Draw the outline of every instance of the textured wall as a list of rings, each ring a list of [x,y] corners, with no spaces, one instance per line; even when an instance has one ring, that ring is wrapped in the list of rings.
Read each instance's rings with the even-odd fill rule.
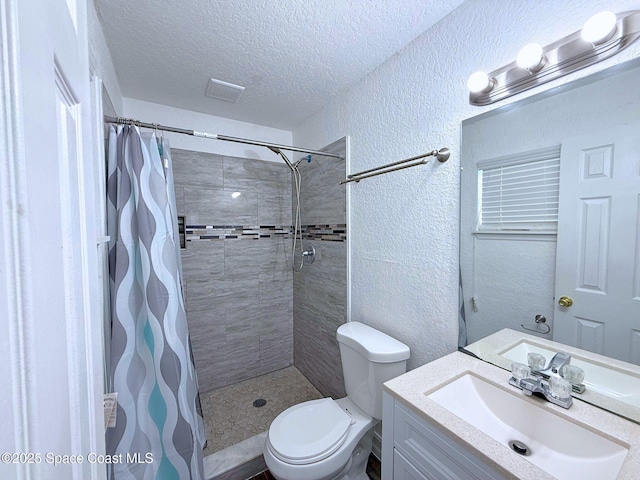
[[[345,135],[351,136],[351,171],[358,171],[441,147],[452,149],[451,159],[443,165],[431,164],[365,180],[349,187],[352,286],[351,297],[351,318],[371,325],[407,343],[413,352],[408,367],[413,368],[455,350],[457,343],[457,309],[459,198],[459,154],[460,124],[462,120],[640,55],[640,46],[635,45],[613,59],[489,107],[480,108],[469,106],[466,82],[469,75],[479,69],[493,70],[513,61],[522,46],[532,41],[546,45],[579,29],[591,15],[607,7],[617,12],[640,8],[640,2],[628,0],[604,3],[600,0],[547,0],[533,1],[511,0],[469,0],[346,92],[332,100],[320,111],[294,130],[294,142],[317,148]]]
[[[293,363],[292,298],[292,272],[288,252],[288,233],[291,223],[291,184],[289,169],[283,164],[176,149],[172,149],[178,213],[186,215],[187,248],[182,251],[183,270],[186,292],[187,315],[201,392],[205,392],[289,366]],[[241,196],[231,197],[233,192],[239,192]]]
[[[124,116],[151,123],[155,123],[215,134],[222,134],[230,136],[257,140],[286,145],[292,145],[292,135],[291,131],[279,129],[253,123],[238,121],[169,106],[123,97]],[[170,141],[172,147],[182,149],[237,157],[263,160],[281,163],[281,159],[269,149],[262,147],[168,132],[163,133]]]
[[[294,364],[323,395],[338,398],[345,396],[341,362],[336,335],[337,328],[347,321],[347,247],[345,234],[332,232],[346,232],[346,194],[344,186],[337,183],[345,177],[345,161],[328,157],[313,157],[311,164],[304,161],[299,165],[302,178],[301,201],[302,224],[316,226],[305,230],[304,243],[311,242],[316,248],[316,257],[313,264],[307,265],[300,271],[294,273],[294,294],[293,299],[294,311]],[[326,150],[344,155],[346,151],[346,139],[342,139],[329,146]]]

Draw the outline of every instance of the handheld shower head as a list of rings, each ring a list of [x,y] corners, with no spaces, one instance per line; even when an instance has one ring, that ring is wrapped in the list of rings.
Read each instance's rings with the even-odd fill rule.
[[[289,159],[287,157],[279,148],[270,146],[267,146],[270,150],[279,155],[285,162],[289,168],[293,171],[294,171],[294,167],[291,163]]]

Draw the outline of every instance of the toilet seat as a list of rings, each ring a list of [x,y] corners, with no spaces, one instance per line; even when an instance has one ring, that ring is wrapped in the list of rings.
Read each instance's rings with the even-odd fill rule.
[[[304,465],[320,461],[335,453],[342,445],[347,437],[349,430],[355,422],[332,398],[325,398],[305,402],[289,408],[276,417],[269,429],[267,440],[273,454],[282,461],[294,465]]]

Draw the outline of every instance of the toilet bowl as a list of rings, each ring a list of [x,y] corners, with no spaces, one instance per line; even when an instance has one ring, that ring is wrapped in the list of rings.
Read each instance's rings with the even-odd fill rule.
[[[359,442],[372,428],[377,421],[359,410],[347,397],[335,401],[329,398],[304,402],[282,412],[274,421],[269,429],[264,450],[265,461],[272,475],[279,480],[300,480],[304,479],[325,480],[336,479],[350,462],[352,453]]]
[[[304,402],[289,408],[276,417],[269,429],[263,451],[265,461],[272,475],[279,480],[367,480],[366,465],[372,447],[373,427],[381,419],[382,383],[405,372],[409,350],[407,346],[387,335],[361,323],[351,322],[339,327],[337,333],[340,349],[347,397],[336,400],[329,398]]]

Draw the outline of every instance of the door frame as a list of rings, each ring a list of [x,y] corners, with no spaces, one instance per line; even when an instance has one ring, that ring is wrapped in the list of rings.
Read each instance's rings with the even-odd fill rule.
[[[38,384],[33,369],[40,361],[34,333],[44,319],[34,318],[39,299],[46,293],[34,291],[30,279],[40,271],[31,263],[29,212],[27,158],[24,140],[24,112],[22,102],[22,71],[20,63],[20,36],[18,18],[18,3],[25,0],[1,0],[0,5],[0,207],[0,293],[0,310],[4,319],[0,320],[0,376],[6,384],[0,395],[0,418],[12,434],[3,435],[0,444],[1,452],[38,453],[44,456],[46,452],[37,452],[38,439],[52,437],[48,427],[36,418],[38,402],[57,400],[40,398]],[[67,333],[72,342],[69,346],[76,353],[73,374],[78,383],[70,387],[63,397],[84,408],[74,414],[88,430],[74,433],[73,445],[54,447],[69,450],[56,453],[72,454],[105,453],[103,408],[102,404],[103,382],[103,353],[101,307],[98,303],[100,287],[94,221],[99,209],[94,195],[96,178],[94,172],[96,156],[92,153],[94,141],[89,110],[82,109],[82,145],[85,161],[77,166],[81,175],[77,197],[70,199],[82,212],[82,218],[89,220],[78,226],[82,278],[78,279],[81,291],[76,293],[83,298],[84,329]],[[0,465],[1,470],[14,478],[38,478],[42,470],[37,463],[20,462]],[[88,65],[88,48],[86,12],[87,0],[77,0],[79,50],[86,59],[82,67]],[[96,463],[90,464],[86,462],[73,468],[73,478],[106,479],[106,466]],[[70,451],[78,447],[83,451]]]

